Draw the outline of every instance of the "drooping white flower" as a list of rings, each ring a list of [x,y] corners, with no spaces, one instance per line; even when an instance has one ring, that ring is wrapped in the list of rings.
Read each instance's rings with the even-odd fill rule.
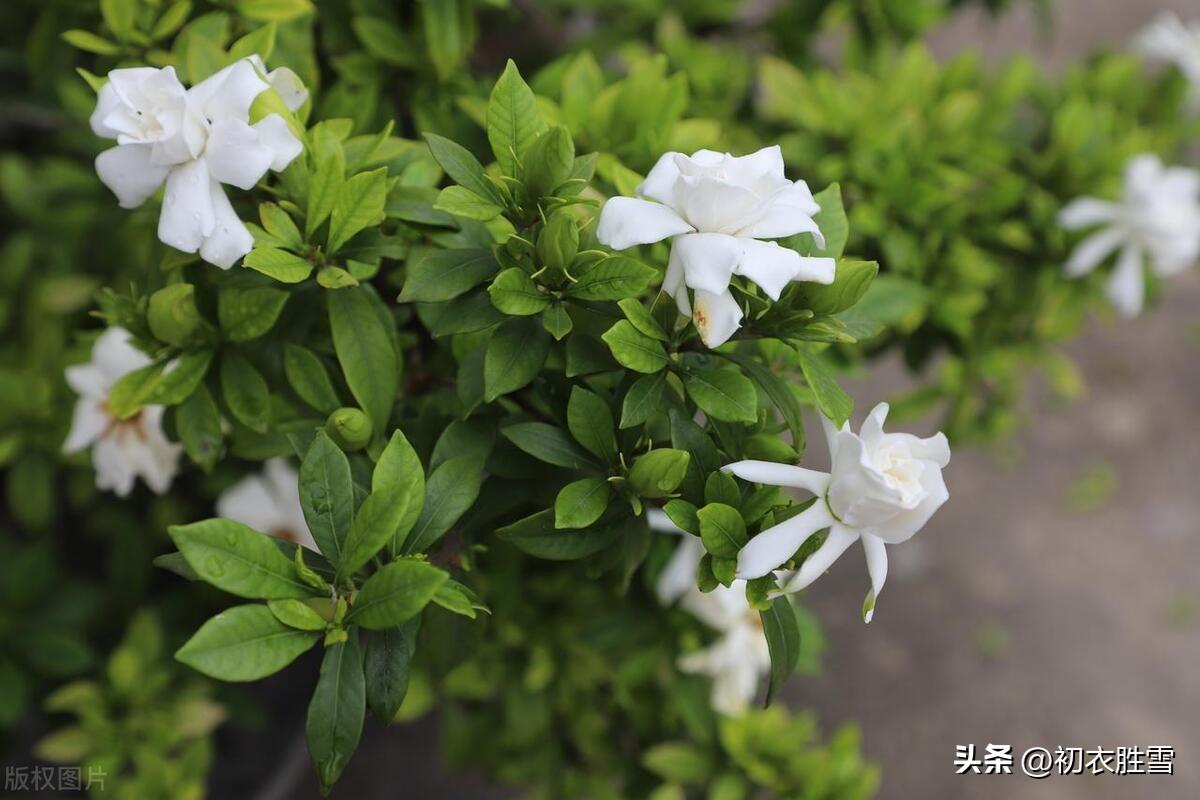
[[[919,531],[949,496],[941,473],[951,457],[948,442],[942,433],[923,439],[904,433],[885,433],[882,428],[890,407],[882,402],[871,411],[857,435],[846,424],[839,430],[822,418],[832,462],[831,473],[763,461],[738,461],[721,469],[751,482],[806,490],[817,496],[815,502],[801,513],[756,535],[743,547],[738,556],[737,577],[751,580],[767,574],[786,563],[811,536],[828,527],[827,539],[785,583],[782,592],[801,591],[825,572],[850,545],[861,538],[872,584],[864,609],[864,621],[869,622],[887,576],[886,545],[902,543]]]
[[[835,272],[834,259],[805,257],[768,240],[809,232],[822,247],[825,241],[813,217],[820,209],[804,180],[788,181],[778,144],[741,157],[702,149],[690,156],[673,152],[663,155],[637,189],[638,198],[612,197],[603,207],[597,229],[598,240],[617,251],[674,237],[663,289],[675,299],[681,314],[691,316],[704,344],[711,348],[725,343],[739,328],[743,313],[728,286],[733,275],[745,276],[775,301],[788,283],[796,280],[832,284]]]
[[[162,428],[163,406],[146,406],[130,419],[119,419],[110,412],[108,402],[110,390],[124,375],[151,364],[150,358],[132,345],[127,330],[113,327],[105,331],[93,346],[91,362],[66,368],[66,382],[79,396],[75,406],[71,429],[63,446],[64,453],[75,453],[90,447],[97,488],[112,491],[120,497],[128,496],[138,476],[156,493],[161,494],[167,490],[177,472],[181,447],[167,439]]]
[[[1069,277],[1079,277],[1092,271],[1112,253],[1119,251],[1115,268],[1106,286],[1106,294],[1119,313],[1129,318],[1139,314],[1144,303],[1145,284],[1143,271],[1145,260],[1158,276],[1165,278],[1179,273],[1196,263],[1200,255],[1200,172],[1182,167],[1165,167],[1156,155],[1140,155],[1127,166],[1122,200],[1115,203],[1087,197],[1073,201],[1060,211],[1059,222],[1064,229],[1073,230],[1103,226],[1078,244],[1064,268]]]
[[[274,84],[292,110],[302,104],[308,95],[291,70],[275,70],[264,80],[262,61],[256,55],[236,62],[189,89],[183,88],[172,67],[113,69],[98,95],[97,106],[89,121],[96,135],[117,140],[118,145],[99,154],[94,165],[102,182],[114,192],[122,208],[138,208],[165,183],[166,187],[158,227],[159,240],[183,252],[199,253],[204,260],[226,269],[253,248],[253,238],[233,209],[221,185],[226,183],[249,191],[269,169],[280,172],[302,151],[302,145],[279,114],[270,114],[250,126],[249,109],[255,98]]]
[[[1190,100],[1193,108],[1200,110],[1200,21],[1185,24],[1174,12],[1162,12],[1137,36],[1136,47],[1147,58],[1171,64],[1180,70],[1191,86]]]
[[[699,539],[678,529],[662,511],[655,509],[647,513],[651,527],[661,531],[682,534],[682,541],[660,575],[655,592],[663,606],[675,603],[719,634],[718,639],[709,646],[680,656],[677,664],[681,671],[706,675],[712,680],[712,705],[718,712],[728,715],[738,715],[754,700],[761,679],[770,669],[770,656],[759,613],[745,600],[745,581],[736,580],[728,587],[718,586],[710,593],[701,593],[696,585],[696,574],[704,549]]]
[[[265,462],[261,474],[247,476],[223,492],[217,500],[216,509],[218,516],[245,524],[261,532],[305,547],[315,552],[319,551],[305,520],[298,492],[298,474],[286,459],[274,458]]]

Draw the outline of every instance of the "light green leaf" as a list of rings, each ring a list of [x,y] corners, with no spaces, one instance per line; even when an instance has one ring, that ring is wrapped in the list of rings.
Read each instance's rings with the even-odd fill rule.
[[[597,521],[603,514],[608,505],[610,493],[608,481],[603,478],[588,478],[569,483],[559,491],[555,501],[555,527],[559,529],[576,529],[585,528]]]
[[[250,429],[259,433],[266,433],[270,423],[270,398],[268,384],[259,371],[244,357],[235,351],[227,350],[222,353],[220,368],[220,379],[223,397],[233,417]]]
[[[629,488],[642,497],[653,498],[665,497],[676,489],[682,482],[686,474],[690,456],[686,451],[666,448],[652,450],[638,457],[634,462],[627,476]]]
[[[332,209],[327,248],[329,253],[335,253],[356,234],[366,227],[380,223],[386,217],[384,212],[387,196],[387,169],[382,167],[370,172],[357,174],[346,180],[340,189]]]
[[[503,209],[501,205],[491,202],[463,186],[455,185],[444,188],[439,193],[434,207],[453,215],[483,221],[487,221],[499,216]]]
[[[288,343],[284,349],[284,371],[290,386],[302,400],[312,408],[323,413],[327,414],[338,408],[341,404],[328,373],[320,358],[310,350],[299,345]]]
[[[404,288],[398,300],[402,302],[435,302],[451,300],[465,293],[496,273],[499,267],[492,250],[485,248],[461,248],[429,251],[423,256],[408,263]]]
[[[314,266],[308,260],[283,250],[267,247],[257,247],[244,258],[244,265],[282,283],[291,284],[302,282],[311,275]]]
[[[117,55],[121,49],[119,45],[88,31],[75,29],[62,32],[61,38],[75,48],[99,55],[106,56]]]
[[[598,466],[594,458],[585,451],[564,431],[556,426],[540,422],[525,422],[507,426],[501,430],[502,434],[523,451],[544,462],[570,469],[594,469]]]
[[[640,377],[631,385],[623,400],[621,418],[619,426],[622,430],[644,424],[657,412],[662,410],[664,394],[667,386],[667,373],[662,371]]]
[[[373,630],[381,630],[402,624],[421,612],[448,577],[447,573],[426,562],[410,559],[402,559],[388,564],[378,571],[363,585],[347,618],[348,622]]]
[[[302,461],[299,473],[299,497],[306,522],[322,554],[335,566],[340,563],[343,542],[352,524],[354,513],[354,491],[349,462],[344,452],[334,444],[322,429],[316,435]]]
[[[341,194],[345,180],[344,176],[345,168],[344,156],[340,146],[335,146],[328,154],[319,157],[308,187],[307,208],[305,222],[305,236],[311,240],[316,230],[330,215]]]
[[[834,283],[829,285],[806,282],[797,283],[794,303],[795,307],[811,309],[816,315],[829,315],[836,314],[852,307],[864,296],[878,273],[878,264],[872,261],[841,260],[837,265]]]
[[[267,604],[268,608],[275,617],[286,626],[300,630],[311,631],[324,631],[328,625],[327,621],[310,605],[299,599],[290,598],[288,599],[269,600]],[[323,602],[329,602],[327,598]]]
[[[372,473],[372,491],[378,491],[387,486],[395,485],[404,487],[408,493],[408,499],[403,516],[397,526],[396,534],[389,551],[393,555],[399,552],[404,542],[423,510],[425,493],[425,476],[421,462],[412,446],[400,430],[396,430],[381,454]]]
[[[578,271],[577,280],[566,291],[566,296],[579,300],[601,301],[606,300],[618,300],[638,297],[658,276],[657,271],[632,258],[621,256],[611,256],[591,263]]]
[[[370,418],[376,431],[381,433],[389,429],[388,422],[399,386],[401,367],[394,342],[391,317],[368,286],[359,286],[327,293],[329,316],[335,352],[351,392],[357,402]]]
[[[257,338],[265,334],[273,327],[289,297],[289,292],[269,287],[245,288],[225,287],[218,293],[218,317],[221,330],[227,340],[238,342]]]
[[[802,372],[823,414],[839,428],[847,421],[853,410],[853,399],[838,385],[831,372],[819,355],[801,346],[796,346],[795,350],[798,356]]]
[[[409,487],[398,484],[391,484],[372,492],[361,505],[356,514],[342,547],[341,557],[336,578],[339,583],[366,564],[387,544],[392,541],[405,514],[409,499]]]
[[[495,85],[489,99],[487,114],[487,135],[495,156],[505,174],[514,177],[520,177],[519,166],[527,150],[546,126],[540,114],[534,94],[522,78],[515,64],[509,59],[504,72]]]
[[[747,542],[747,534],[744,522],[739,511],[731,506],[723,503],[709,503],[697,512],[700,529],[700,535],[706,550],[715,557],[733,559]]]
[[[241,597],[274,599],[310,597],[313,592],[300,578],[292,561],[282,554],[268,536],[240,523],[225,519],[216,518],[185,525],[170,526],[169,534],[188,563],[200,578],[218,588]]]
[[[279,671],[313,646],[319,638],[319,634],[289,628],[278,620],[264,604],[249,604],[232,607],[218,614],[203,624],[197,631],[174,655],[177,660],[210,677],[225,681],[240,682],[257,680]]]
[[[664,369],[668,363],[667,353],[660,342],[641,333],[628,320],[620,320],[600,337],[608,346],[614,358],[622,365],[632,370],[643,373],[653,373]]]
[[[503,313],[513,316],[527,316],[539,313],[547,308],[552,302],[551,296],[542,292],[524,270],[519,267],[511,267],[498,274],[488,289],[493,305]]]
[[[590,452],[597,456],[605,463],[612,463],[616,457],[616,446],[612,413],[604,399],[595,393],[576,385],[572,389],[568,404],[568,428],[577,442]]]
[[[288,22],[310,13],[315,9],[311,0],[236,0],[236,7],[239,13],[249,19],[264,22]]]
[[[753,383],[738,371],[732,369],[721,368],[700,370],[688,375],[684,383],[688,394],[701,410],[715,419],[731,422],[753,422],[757,420],[757,395]]]

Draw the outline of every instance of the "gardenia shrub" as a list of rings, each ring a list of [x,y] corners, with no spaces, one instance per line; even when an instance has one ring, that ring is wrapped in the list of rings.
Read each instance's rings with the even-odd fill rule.
[[[993,75],[965,57],[943,64],[903,41],[945,13],[944,3],[814,3],[811,31],[848,24],[851,37],[838,67],[815,67],[810,38],[792,39],[779,25],[797,10],[784,8],[750,31],[773,48],[745,69],[734,27],[711,39],[693,36],[686,23],[728,24],[735,2],[679,17],[640,9],[587,35],[596,52],[534,40],[520,62],[492,59],[521,12],[468,4],[240,0],[232,8],[150,0],[105,0],[94,10],[42,12],[31,31],[31,94],[64,110],[53,142],[0,160],[0,192],[17,227],[4,240],[3,460],[13,520],[50,541],[5,544],[4,623],[40,647],[0,646],[0,723],[7,724],[64,677],[94,669],[93,647],[126,636],[101,677],[51,693],[46,708],[83,720],[43,742],[46,757],[109,765],[143,796],[195,796],[211,755],[206,736],[223,719],[218,682],[256,682],[315,650],[321,673],[307,694],[306,744],[321,786],[332,788],[355,753],[368,713],[387,726],[439,710],[447,763],[477,767],[538,797],[869,797],[879,782],[850,727],[823,741],[810,713],[785,711],[775,699],[789,675],[818,668],[820,631],[799,597],[844,551],[861,542],[868,574],[862,619],[885,613],[886,549],[912,538],[947,499],[948,438],[907,434],[882,402],[860,423],[839,374],[898,350],[919,384],[891,407],[903,416],[939,406],[952,438],[996,438],[1013,429],[1019,386],[1031,367],[1046,367],[1069,389],[1076,377],[1054,349],[1093,308],[1141,309],[1144,278],[1174,274],[1200,250],[1196,173],[1141,154],[1171,158],[1193,128],[1179,74],[1149,78],[1131,58],[1103,57],[1055,84],[1022,62]],[[39,594],[56,571],[109,581],[98,623]],[[823,430],[833,467],[815,471],[806,445],[814,425]],[[171,607],[168,632],[135,607]],[[537,17],[550,27],[573,12],[552,2]],[[106,741],[113,726],[163,735]],[[96,590],[65,579],[59,598]]]

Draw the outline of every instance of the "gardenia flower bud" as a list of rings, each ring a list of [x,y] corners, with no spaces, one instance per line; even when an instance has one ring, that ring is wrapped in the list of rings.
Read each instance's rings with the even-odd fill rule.
[[[707,593],[700,592],[696,585],[696,572],[705,550],[699,539],[678,529],[662,510],[652,509],[646,513],[652,529],[682,535],[682,540],[660,575],[656,587],[656,593],[663,606],[679,601],[680,607],[720,634],[719,639],[709,646],[683,655],[677,660],[681,671],[708,675],[712,681],[711,703],[716,711],[727,715],[736,715],[744,711],[755,698],[761,678],[770,671],[770,654],[759,614],[745,599],[745,581],[735,580],[729,587],[719,586]]]
[[[714,349],[728,340],[739,328],[743,312],[729,288],[732,275],[743,275],[762,289],[774,301],[790,281],[834,282],[834,259],[805,257],[774,242],[761,241],[807,232],[823,247],[825,241],[813,216],[821,210],[805,182],[786,179],[780,146],[774,145],[742,157],[702,149],[690,156],[672,152],[662,156],[637,190],[639,198],[615,197],[605,202],[598,225],[597,239],[617,251],[674,237],[662,289],[676,300],[680,313],[691,317],[705,345]]]
[[[344,451],[352,452],[362,448],[370,441],[373,431],[371,420],[362,410],[356,408],[344,407],[333,411],[327,419],[325,427],[326,432],[335,443]]]
[[[300,545],[314,552],[319,551],[306,522],[299,497],[297,472],[285,459],[277,458],[265,461],[261,474],[247,476],[221,494],[217,501],[216,510],[218,516],[242,523],[271,536]]]
[[[145,406],[131,418],[118,420],[109,409],[108,398],[112,388],[124,375],[151,364],[151,359],[132,345],[128,331],[113,327],[104,332],[94,344],[91,363],[66,368],[66,381],[80,396],[75,407],[71,428],[62,450],[69,454],[91,447],[97,489],[110,490],[122,497],[129,495],[138,476],[158,495],[168,489],[178,469],[178,461],[182,448],[165,437],[161,423],[164,410],[163,406]]]
[[[822,529],[830,529],[825,542],[803,562],[799,570],[785,582],[782,592],[801,591],[827,570],[854,541],[861,539],[873,587],[864,605],[864,620],[869,622],[887,575],[886,545],[904,542],[918,532],[949,497],[941,471],[949,463],[950,449],[943,433],[924,439],[903,433],[885,433],[882,428],[890,407],[882,402],[871,411],[857,435],[846,424],[840,431],[822,419],[833,465],[830,473],[762,461],[741,461],[721,468],[747,481],[811,491],[818,499],[803,512],[752,537],[738,555],[737,577],[747,579],[762,577],[786,563],[810,537]]]
[[[183,252],[198,253],[207,261],[226,269],[253,247],[253,237],[235,213],[220,184],[230,184],[247,191],[255,186],[268,169],[282,171],[304,148],[279,114],[271,114],[250,126],[249,109],[255,98],[272,86],[259,73],[264,70],[262,60],[256,56],[237,61],[189,89],[184,89],[172,67],[117,69],[109,73],[107,83],[101,88],[90,124],[96,135],[117,140],[118,146],[100,153],[95,163],[100,180],[114,192],[122,208],[137,208],[165,184],[166,188],[158,228],[159,240]],[[292,72],[276,70],[268,76],[293,111],[308,96]]]
[[[1116,203],[1085,197],[1074,201],[1060,211],[1059,224],[1068,231],[1103,225],[1101,229],[1080,242],[1064,267],[1067,276],[1078,277],[1091,272],[1114,251],[1119,251],[1115,269],[1107,282],[1106,293],[1119,313],[1127,317],[1137,316],[1143,307],[1145,286],[1143,270],[1147,258],[1154,273],[1163,278],[1173,276],[1195,264],[1200,255],[1200,172],[1182,167],[1166,168],[1156,155],[1142,155],[1133,159],[1127,167],[1122,201]]]
[[[1174,12],[1162,12],[1139,36],[1136,44],[1138,50],[1148,58],[1172,64],[1179,69],[1191,86],[1190,99],[1193,108],[1200,111],[1200,22],[1185,23]]]

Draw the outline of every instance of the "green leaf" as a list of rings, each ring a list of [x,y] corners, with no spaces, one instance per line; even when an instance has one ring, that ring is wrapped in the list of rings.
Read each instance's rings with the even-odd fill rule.
[[[100,0],[100,10],[105,23],[121,42],[127,40],[134,31],[139,4],[138,0]]]
[[[684,742],[664,742],[648,749],[642,756],[642,763],[646,768],[666,781],[679,784],[704,784],[711,778],[712,768],[709,757],[695,745]]]
[[[398,66],[413,66],[414,61],[413,50],[413,43],[406,38],[402,30],[392,22],[381,17],[356,15],[352,20],[351,26],[368,53],[386,63]]]
[[[737,480],[729,474],[721,471],[715,471],[709,474],[704,484],[704,498],[707,503],[719,503],[740,508],[742,499]]]
[[[663,506],[663,510],[674,524],[682,530],[696,536],[700,536],[700,526],[697,507],[693,504],[680,499],[672,499]]]
[[[709,503],[697,512],[700,529],[700,535],[707,552],[715,557],[734,559],[747,541],[747,533],[743,519],[737,509],[723,503]]]
[[[640,300],[631,297],[620,300],[618,304],[625,316],[634,327],[641,333],[664,342],[669,340],[668,334]]]
[[[555,341],[560,341],[573,330],[573,322],[564,304],[556,301],[550,307],[546,309],[542,317],[543,328],[554,337]]]
[[[662,371],[640,377],[630,387],[623,400],[621,420],[619,426],[622,430],[644,424],[656,413],[661,410],[667,382],[667,373]]]
[[[597,521],[608,507],[610,491],[608,481],[603,478],[589,478],[569,483],[560,490],[555,501],[555,527],[561,529],[574,529],[585,528]]]
[[[501,539],[510,543],[525,553],[542,559],[562,561],[580,559],[596,553],[615,541],[621,532],[620,524],[599,525],[576,531],[556,529],[553,510],[545,510],[498,530],[495,534]]]
[[[309,183],[305,224],[305,236],[311,240],[315,232],[324,221],[329,218],[335,204],[339,199],[345,179],[344,175],[345,169],[344,155],[340,147],[335,147],[330,153],[319,158]]]
[[[222,355],[220,366],[220,379],[224,400],[234,418],[255,432],[266,433],[270,422],[270,396],[268,384],[260,372],[245,358],[235,351],[225,350]]]
[[[277,31],[277,25],[273,21],[249,32],[235,41],[229,48],[229,56],[231,60],[245,58],[256,55],[260,56],[264,61],[270,59],[275,47]]]
[[[192,5],[191,0],[177,0],[164,11],[155,24],[150,34],[152,39],[157,41],[173,34],[184,24],[190,14]]]
[[[765,704],[768,706],[788,676],[795,670],[801,656],[801,637],[800,624],[795,610],[786,595],[773,599],[769,608],[760,612],[771,660],[771,674]]]
[[[575,385],[572,389],[568,403],[567,416],[568,428],[577,442],[590,452],[597,456],[605,463],[612,463],[616,457],[616,447],[612,414],[607,403],[598,394]]]
[[[319,638],[319,634],[289,628],[278,620],[264,604],[249,604],[232,607],[209,619],[174,655],[177,660],[212,678],[225,681],[240,682],[257,680],[279,671],[313,646]]]
[[[391,317],[367,286],[344,289],[326,294],[335,352],[353,397],[370,418],[376,431],[381,433],[389,429],[388,422],[399,386],[401,367],[394,343]]]
[[[300,630],[311,631],[324,631],[328,625],[327,621],[310,605],[298,599],[290,598],[288,599],[270,600],[267,604],[268,608],[275,617],[286,626]]]
[[[726,354],[721,354],[740,366],[768,397],[778,410],[792,434],[795,447],[798,452],[802,452],[806,439],[803,423],[802,409],[794,391],[777,373],[754,358],[739,354]]]
[[[530,196],[536,198],[549,195],[570,177],[575,158],[574,145],[571,135],[566,127],[560,125],[551,128],[540,134],[530,147],[523,160],[524,171],[523,175],[525,184]]]
[[[321,785],[326,792],[336,782],[358,745],[365,717],[366,693],[362,653],[357,632],[353,631],[344,642],[334,644],[326,649],[320,671],[320,675],[307,711],[306,730],[309,751]]]
[[[426,562],[410,559],[402,559],[385,565],[367,580],[358,594],[353,607],[347,617],[347,622],[373,630],[381,630],[402,624],[421,612],[448,577],[447,573]]]
[[[794,238],[798,245],[796,249],[806,256],[838,258],[842,256],[849,234],[849,224],[845,213],[839,184],[835,183],[815,195],[814,199],[822,209],[813,217],[825,239],[825,248],[820,250],[811,234],[802,234]]]
[[[214,466],[220,454],[223,435],[220,414],[210,392],[202,384],[182,403],[175,410],[175,428],[186,453],[192,461],[207,471]]]
[[[416,649],[416,638],[420,624],[420,617],[415,617],[402,625],[382,630],[367,632],[364,667],[366,679],[366,699],[368,708],[381,724],[390,725],[394,720],[408,691],[411,661]]]
[[[62,32],[61,38],[75,48],[99,55],[106,56],[117,55],[121,49],[119,45],[88,31],[75,29]]]
[[[629,487],[641,497],[660,498],[672,493],[683,482],[691,456],[685,451],[667,448],[653,450],[638,457],[634,462],[627,476]]]
[[[268,536],[238,522],[216,518],[190,524],[171,526],[168,533],[188,563],[201,579],[227,592],[246,598],[299,598],[312,596],[312,591],[300,578],[292,561],[283,555]]]
[[[315,9],[311,0],[236,0],[236,8],[241,15],[249,19],[264,22],[288,22],[310,13]]]
[[[335,566],[340,563],[342,544],[352,524],[354,513],[354,492],[349,462],[344,452],[336,446],[324,431],[319,430],[302,461],[299,473],[299,494],[302,508],[307,525],[322,554]]]
[[[335,253],[356,234],[368,226],[379,224],[384,219],[387,190],[387,169],[382,167],[372,171],[355,175],[344,182],[332,209],[327,248],[329,253]]]
[[[565,295],[576,300],[593,301],[618,300],[638,297],[658,276],[658,272],[636,260],[625,256],[611,256],[594,262],[579,270],[576,281],[566,291]]]
[[[689,374],[684,382],[688,394],[701,410],[714,419],[730,422],[755,422],[757,418],[757,395],[753,383],[738,371],[731,369],[720,368],[700,370]]]
[[[357,286],[361,283],[348,270],[335,266],[325,266],[317,273],[317,282],[322,288],[334,290]]]
[[[719,470],[722,463],[721,455],[712,440],[689,416],[673,409],[670,413],[670,428],[672,447],[689,452],[690,458],[687,477],[680,489],[687,497],[695,502],[702,501],[706,477]]]
[[[795,350],[798,356],[802,372],[811,390],[822,413],[839,428],[847,421],[853,410],[853,400],[837,383],[832,374],[820,356],[803,347],[796,346]]]
[[[535,319],[515,317],[507,320],[496,328],[488,342],[484,359],[485,400],[490,403],[497,398],[526,386],[535,378],[545,362],[550,350],[550,337]]]
[[[342,547],[341,557],[336,578],[339,583],[370,561],[384,546],[392,541],[406,512],[409,499],[409,487],[398,484],[391,484],[372,492],[361,505],[356,514]]]
[[[312,274],[313,264],[301,257],[283,250],[267,247],[257,247],[244,257],[244,265],[282,283],[291,284],[302,282]]]
[[[462,6],[456,2],[445,2],[437,0],[423,0],[420,4],[422,21],[429,58],[440,81],[445,82],[459,70],[471,42],[470,36],[464,28],[473,25],[474,20],[468,20],[465,26],[462,17]]]
[[[434,207],[453,215],[486,222],[495,218],[504,210],[500,204],[491,201],[462,186],[454,185],[442,189],[438,196]]]
[[[493,304],[499,311],[512,316],[527,316],[539,313],[548,307],[552,301],[551,296],[542,292],[524,270],[518,267],[511,267],[497,275],[488,290]]]
[[[473,619],[478,616],[477,612],[482,611],[490,614],[490,611],[474,592],[464,585],[450,578],[439,589],[433,598],[432,602],[453,613]]]
[[[556,426],[540,422],[526,422],[507,426],[500,432],[521,450],[546,463],[570,469],[594,469],[598,466],[594,458],[576,444],[574,440],[564,431]]]
[[[227,340],[236,342],[252,340],[265,334],[273,327],[289,297],[289,292],[269,287],[242,289],[227,286],[218,293],[218,318],[222,332]]]
[[[486,280],[497,272],[499,265],[492,251],[486,248],[461,248],[456,249],[428,251],[424,256],[408,263],[404,287],[398,301],[403,302],[437,302],[450,300],[463,294]]]
[[[826,285],[809,282],[796,283],[794,306],[810,309],[817,315],[829,315],[836,314],[852,307],[864,296],[878,273],[878,264],[873,261],[842,260],[838,262],[834,283]]]
[[[394,485],[404,487],[408,494],[408,499],[389,551],[393,555],[398,553],[423,510],[426,487],[424,471],[420,460],[412,446],[400,430],[396,430],[381,454],[372,473],[372,491],[378,491],[385,487]]]
[[[120,379],[109,394],[108,405],[111,412],[119,418],[128,419],[146,405],[177,405],[192,395],[201,384],[214,355],[212,349],[187,352],[170,362],[154,364],[127,374]]]
[[[483,477],[482,466],[477,455],[470,453],[446,460],[431,473],[425,487],[425,497],[421,513],[401,550],[405,553],[428,552],[430,547],[473,505],[478,496]]]
[[[494,184],[487,178],[483,167],[479,162],[467,149],[447,138],[431,133],[426,133],[425,138],[435,159],[451,179],[461,186],[493,204],[503,205],[503,199]]]
[[[312,408],[323,413],[327,414],[338,408],[341,404],[327,371],[320,358],[310,350],[299,345],[287,343],[284,350],[284,371],[290,386],[302,400]]]
[[[521,177],[518,168],[527,150],[546,126],[538,108],[534,94],[522,78],[514,62],[510,58],[502,75],[495,85],[489,99],[487,111],[487,136],[495,156],[505,174],[514,177]]]
[[[608,346],[614,358],[624,367],[642,373],[653,373],[664,369],[668,362],[668,356],[660,342],[641,333],[628,320],[620,320],[600,337]]]

